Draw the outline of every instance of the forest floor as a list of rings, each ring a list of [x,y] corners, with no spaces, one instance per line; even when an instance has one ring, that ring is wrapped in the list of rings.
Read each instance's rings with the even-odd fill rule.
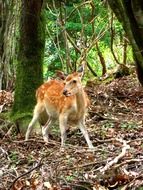
[[[77,128],[73,128],[68,131],[67,138],[67,147],[63,150],[60,149],[60,134],[58,130],[53,129],[50,136],[51,140],[49,144],[45,144],[41,136],[32,137],[28,142],[24,142],[24,138],[18,135],[9,136],[11,127],[15,126],[11,122],[0,118],[0,126],[1,124],[0,135],[1,139],[0,144],[0,190],[45,190],[99,190],[112,189],[116,190],[137,189],[143,189],[143,90],[139,84],[135,74],[132,75],[113,80],[112,82],[98,85],[93,82],[89,82],[86,88],[88,94],[91,100],[91,104],[86,121],[86,125],[93,143],[95,147],[94,151],[88,150],[85,140],[80,132]],[[4,100],[11,105],[12,99],[9,93],[2,100],[2,91],[1,94],[1,113],[4,108]]]

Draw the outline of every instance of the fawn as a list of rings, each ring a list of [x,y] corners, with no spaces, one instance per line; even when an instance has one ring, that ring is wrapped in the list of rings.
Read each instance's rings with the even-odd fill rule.
[[[88,133],[85,127],[85,117],[86,111],[89,105],[89,100],[84,90],[81,82],[81,78],[83,73],[83,69],[82,72],[80,69],[80,71],[70,74],[66,77],[64,81],[60,80],[50,80],[46,82],[39,87],[36,92],[37,103],[34,109],[34,112],[33,117],[28,127],[26,134],[25,140],[28,140],[31,131],[34,125],[39,118],[42,113],[46,110],[48,116],[48,120],[46,124],[42,126],[42,130],[43,138],[45,142],[48,142],[48,135],[49,127],[57,120],[59,121],[59,125],[61,133],[61,146],[64,147],[65,143],[66,135],[66,131],[67,123],[78,125],[82,133],[85,138],[89,148],[93,148],[93,146],[88,134]],[[64,78],[64,73],[62,77]]]

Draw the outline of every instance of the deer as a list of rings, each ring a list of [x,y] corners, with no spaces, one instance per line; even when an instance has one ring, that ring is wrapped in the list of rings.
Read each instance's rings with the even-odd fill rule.
[[[52,79],[44,83],[37,89],[36,93],[37,103],[34,109],[33,116],[33,117],[30,123],[29,123],[25,138],[26,142],[28,140],[33,127],[40,117],[41,113],[42,114],[45,110],[48,116],[48,119],[46,123],[42,128],[42,133],[44,141],[47,143],[49,142],[49,129],[55,122],[57,119],[59,122],[59,126],[61,134],[61,147],[65,146],[67,124],[77,125],[78,126],[86,141],[89,148],[93,150],[93,146],[91,140],[90,140],[88,132],[85,126],[85,116],[90,103],[89,99],[83,87],[81,79],[82,79],[83,73],[83,69],[82,67],[77,71],[65,76],[64,73],[60,72],[60,77],[66,80],[62,80]]]

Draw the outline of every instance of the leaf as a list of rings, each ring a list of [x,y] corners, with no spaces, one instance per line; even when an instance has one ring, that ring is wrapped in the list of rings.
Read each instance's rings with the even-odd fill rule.
[[[19,181],[15,181],[17,182],[15,183],[13,188],[11,189],[14,190],[22,190],[24,186],[24,184],[22,180],[17,180]]]
[[[46,188],[51,189],[52,187],[50,183],[51,182],[44,182],[44,187],[48,187]]]

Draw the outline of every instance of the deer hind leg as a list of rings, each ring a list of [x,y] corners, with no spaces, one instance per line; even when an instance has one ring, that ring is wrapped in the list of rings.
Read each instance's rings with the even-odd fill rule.
[[[87,143],[89,148],[91,149],[94,148],[88,134],[88,132],[85,126],[85,122],[83,118],[79,123],[79,126],[80,130],[82,133]]]
[[[67,117],[69,116],[61,114],[59,117],[59,124],[61,135],[61,147],[64,147],[65,146],[66,134],[67,119]]]
[[[43,126],[42,127],[42,133],[44,141],[48,143],[49,141],[49,131],[50,125],[51,127],[54,122],[54,121],[49,115],[49,118],[45,125]]]
[[[44,109],[42,105],[38,104],[37,104],[34,109],[33,117],[31,121],[28,126],[25,137],[25,140],[28,140],[31,132],[33,128],[33,127],[38,120],[39,118],[40,113],[42,113],[43,109]]]

